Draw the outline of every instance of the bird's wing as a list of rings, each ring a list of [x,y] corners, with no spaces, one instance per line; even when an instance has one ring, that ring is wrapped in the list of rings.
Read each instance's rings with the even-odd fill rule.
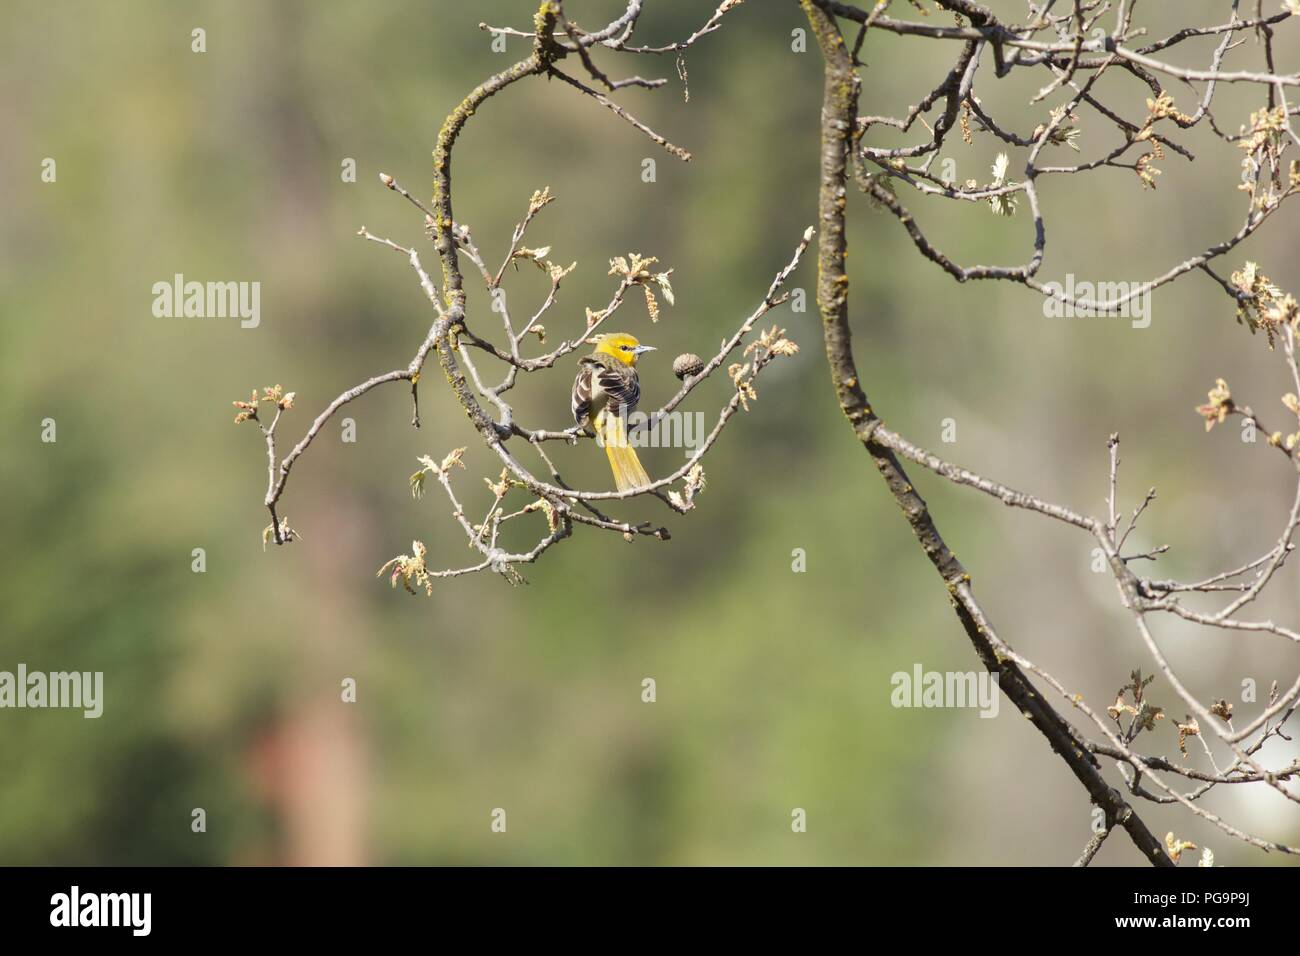
[[[607,405],[621,406],[625,414],[630,414],[638,405],[640,394],[639,380],[635,369],[619,364],[606,363],[598,356],[587,356],[580,360],[571,395],[571,407],[575,422],[585,428],[590,426],[593,416]]]
[[[640,390],[638,374],[634,369],[626,365],[601,363],[598,369],[594,370],[599,389],[607,398],[607,405],[612,406],[626,415],[634,411],[639,402]]]
[[[571,396],[571,407],[575,423],[584,428],[589,427],[592,412],[593,390],[593,367],[596,363],[588,358],[580,360],[578,371],[573,384]]]

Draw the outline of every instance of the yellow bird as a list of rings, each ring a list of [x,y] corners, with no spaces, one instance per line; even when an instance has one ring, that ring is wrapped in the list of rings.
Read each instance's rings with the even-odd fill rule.
[[[649,485],[651,481],[627,440],[626,418],[635,409],[640,397],[640,387],[636,367],[637,357],[656,348],[640,344],[636,338],[626,333],[609,333],[596,336],[591,340],[597,345],[591,354],[581,359],[572,390],[571,404],[575,422],[584,429],[592,430],[604,446],[618,490],[622,492]]]

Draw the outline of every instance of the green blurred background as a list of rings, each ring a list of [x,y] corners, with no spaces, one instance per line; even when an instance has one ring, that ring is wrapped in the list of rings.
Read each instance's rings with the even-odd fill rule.
[[[939,582],[835,408],[814,310],[773,314],[804,350],[765,374],[754,410],[734,422],[706,463],[710,486],[666,544],[583,530],[527,569],[527,588],[482,575],[437,583],[432,599],[390,590],[374,571],[419,537],[438,568],[472,562],[439,490],[413,502],[406,483],[418,456],[470,446],[457,485],[471,514],[485,511],[495,463],[434,375],[422,391],[425,427],[410,428],[407,389],[391,385],[348,407],[358,441],[342,443],[336,418],[296,467],[281,508],[305,540],[263,552],[266,451],[253,425],[233,426],[231,401],[274,382],[298,393],[280,441],[295,442],[317,411],[347,386],[407,362],[430,322],[429,307],[404,260],[355,236],[359,225],[435,257],[412,210],[376,180],[382,170],[427,197],[434,137],[443,117],[475,84],[527,52],[520,38],[496,54],[478,21],[528,28],[529,2],[8,2],[0,16],[0,420],[8,437],[0,464],[0,669],[104,671],[106,703],[99,721],[72,711],[0,711],[0,863],[1016,864],[1072,862],[1089,836],[1090,806],[1064,765],[1008,704],[993,721],[969,711],[892,709],[891,673],[978,668]],[[892,427],[970,468],[1095,514],[1104,508],[1107,434],[1121,432],[1123,505],[1160,490],[1137,539],[1171,546],[1162,575],[1205,575],[1256,557],[1273,542],[1290,498],[1288,475],[1261,446],[1241,445],[1231,425],[1207,436],[1193,410],[1217,375],[1279,422],[1285,371],[1204,275],[1157,292],[1148,330],[1114,319],[1050,321],[1030,291],[1001,284],[958,285],[917,256],[895,221],[850,197],[854,338],[868,394]],[[532,191],[547,185],[560,199],[537,219],[527,240],[578,266],[545,324],[570,336],[609,296],[608,257],[637,250],[672,266],[677,302],[653,329],[636,302],[619,323],[662,350],[642,367],[647,409],[672,394],[671,356],[706,353],[752,309],[814,215],[821,56],[793,51],[796,4],[750,0],[687,54],[688,104],[670,58],[601,59],[611,73],[670,77],[665,89],[619,91],[618,100],[696,158],[681,165],[589,99],[560,84],[531,80],[490,101],[470,123],[456,151],[456,212],[495,264]],[[1101,709],[1134,667],[1152,667],[1084,535],[914,475],[1003,636]],[[1177,135],[1199,158],[1168,157],[1154,194],[1125,169],[1041,182],[1049,242],[1044,278],[1145,280],[1238,228],[1238,152],[1198,130]],[[1159,623],[1160,643],[1196,693],[1239,700],[1241,680],[1292,682],[1297,654],[1281,641]],[[926,204],[901,191],[939,246],[965,262],[1022,262],[1032,238],[1025,210],[1005,221],[980,204]],[[897,113],[942,79],[955,46],[874,35],[866,46],[862,112]],[[152,317],[153,282],[187,279],[262,282],[262,323]],[[1232,786],[1205,798],[1207,807],[1273,840],[1300,842],[1300,815],[1277,794]],[[1292,290],[1298,220],[1285,212],[1222,267],[1250,260]],[[979,94],[1002,123],[1028,135],[1046,111],[1025,106],[1046,73],[993,83],[988,63]],[[1151,828],[1210,845],[1223,863],[1278,863],[1173,809],[1145,808]],[[526,425],[564,427],[571,365],[516,391]],[[670,42],[700,26],[712,3],[647,3],[642,42]],[[958,180],[987,178],[998,144],[979,132],[972,147],[948,138]],[[597,451],[552,446],[567,479],[600,486],[609,476]],[[1131,120],[1144,117],[1146,88],[1113,73],[1098,88]],[[1234,130],[1262,100],[1258,90],[1226,88],[1217,101],[1219,122]],[[542,300],[545,279],[525,268],[507,284],[517,314]],[[1293,565],[1258,614],[1297,620]],[[1081,111],[1083,158],[1114,146],[1118,134]],[[1223,4],[1184,1],[1154,23],[1213,22]],[[617,2],[571,0],[568,13],[587,27],[608,21]],[[696,391],[693,406],[713,416],[730,387],[721,375]],[[1176,731],[1163,721],[1148,751],[1177,757]],[[1114,838],[1097,862],[1137,863],[1127,839]],[[652,474],[677,467],[679,450],[642,453]],[[471,301],[473,328],[499,332],[480,295]],[[1150,695],[1180,718],[1176,696],[1158,679]],[[1202,66],[1210,45],[1198,41],[1175,60]],[[816,267],[807,261],[790,282],[812,292]],[[1279,766],[1298,753],[1275,740],[1265,752]],[[489,832],[495,807],[507,809],[508,833]],[[642,678],[657,680],[658,702],[641,703]],[[808,832],[791,833],[793,807],[807,810]],[[357,703],[339,701],[345,677],[358,681]],[[40,441],[42,419],[57,420],[57,443]],[[207,53],[190,52],[193,28],[206,29]],[[191,549],[206,549],[207,572],[191,572]],[[807,572],[791,573],[792,549],[806,549]],[[44,158],[57,160],[57,183],[40,181]],[[207,811],[207,832],[190,832],[194,807]],[[657,182],[641,182],[644,158],[657,161]],[[944,419],[956,421],[957,442],[940,442]]]

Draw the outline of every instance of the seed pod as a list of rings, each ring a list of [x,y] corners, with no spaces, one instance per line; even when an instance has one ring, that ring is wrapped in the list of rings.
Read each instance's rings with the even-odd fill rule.
[[[697,375],[704,370],[704,362],[698,355],[691,353],[683,353],[674,360],[672,367],[674,373],[678,378],[683,380],[687,377]]]

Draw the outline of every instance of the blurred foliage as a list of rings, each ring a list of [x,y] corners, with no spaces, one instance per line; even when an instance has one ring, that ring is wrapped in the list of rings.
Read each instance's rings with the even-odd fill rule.
[[[1088,837],[1089,805],[1066,769],[1019,716],[891,709],[889,676],[897,670],[977,668],[938,583],[839,414],[821,362],[816,310],[776,316],[804,350],[767,373],[755,409],[733,424],[706,463],[710,486],[667,544],[581,531],[527,571],[531,585],[514,590],[489,575],[439,583],[430,599],[392,591],[374,570],[419,536],[438,567],[466,563],[468,552],[438,493],[413,502],[405,482],[418,456],[470,445],[458,484],[473,513],[493,464],[435,375],[422,391],[425,427],[411,430],[406,389],[381,390],[348,407],[359,441],[340,443],[335,421],[294,470],[282,508],[305,539],[263,553],[265,448],[252,425],[232,426],[230,401],[277,382],[298,394],[280,432],[291,443],[338,391],[408,360],[431,318],[405,261],[354,236],[361,224],[402,244],[421,241],[421,221],[376,179],[383,170],[420,196],[429,191],[432,138],[445,113],[473,86],[525,52],[519,38],[497,55],[477,21],[524,26],[532,10],[525,2],[215,2],[11,0],[0,14],[0,312],[1,424],[9,437],[0,464],[0,668],[104,670],[106,713],[97,722],[70,711],[0,712],[0,863],[1058,863],[1074,859]],[[1233,321],[1232,305],[1201,275],[1158,292],[1150,330],[1113,320],[1048,321],[1032,292],[996,284],[958,286],[916,255],[896,223],[850,196],[855,342],[868,393],[892,426],[933,447],[947,417],[959,439],[941,450],[967,466],[1089,511],[1103,507],[1106,435],[1122,432],[1126,505],[1159,486],[1145,531],[1151,545],[1170,540],[1169,575],[1217,570],[1266,548],[1289,494],[1272,461],[1222,429],[1207,437],[1192,409],[1218,374],[1256,389],[1261,406],[1286,389],[1279,364]],[[490,259],[499,258],[532,190],[548,185],[559,199],[534,225],[529,240],[578,265],[548,323],[559,335],[608,299],[607,258],[638,250],[672,268],[677,301],[653,328],[634,307],[622,313],[660,352],[642,368],[647,408],[672,393],[671,355],[706,353],[751,310],[813,216],[821,62],[790,50],[796,5],[749,2],[688,54],[689,104],[670,58],[605,63],[611,72],[669,76],[666,89],[620,91],[619,101],[697,158],[681,165],[587,98],[559,84],[531,80],[490,101],[468,126],[456,153],[456,209]],[[1098,705],[1146,658],[1081,536],[916,476],[1004,636]],[[1040,184],[1049,218],[1046,276],[1146,279],[1238,227],[1237,155],[1194,131],[1195,165],[1170,156],[1155,194],[1122,169]],[[1292,679],[1286,648],[1167,626],[1162,638],[1198,693],[1233,695],[1242,677]],[[1019,262],[1031,248],[1027,217],[995,218],[982,203],[937,209],[903,193],[941,247],[964,261]],[[952,46],[873,36],[865,46],[864,112],[897,111],[942,78]],[[262,324],[153,318],[151,285],[174,276],[262,282]],[[1282,841],[1300,839],[1293,807],[1235,792],[1207,801]],[[559,428],[567,418],[568,366],[518,389],[524,421]],[[1039,121],[1024,106],[1043,76],[987,84],[985,107],[1024,134]],[[1282,282],[1300,231],[1286,213],[1242,250]],[[701,24],[706,5],[648,3],[644,42],[680,39]],[[1148,823],[1212,845],[1221,864],[1271,861],[1163,808]],[[944,146],[960,178],[986,179],[998,146],[982,135]],[[588,446],[556,452],[569,481],[607,482],[603,461]],[[1100,87],[1140,118],[1145,88],[1112,75]],[[1237,88],[1221,90],[1221,121],[1243,123],[1256,102]],[[544,278],[522,269],[507,286],[516,301],[541,301]],[[617,3],[571,0],[570,13],[586,26],[608,20]],[[1293,569],[1269,612],[1296,619]],[[1083,116],[1085,157],[1115,137]],[[727,393],[720,375],[696,405],[712,415]],[[1135,862],[1125,841],[1110,840],[1099,863]],[[645,453],[651,473],[676,466],[678,450]],[[508,810],[508,835],[488,832],[492,808]],[[791,808],[807,809],[808,833],[790,833]],[[358,703],[338,702],[343,678],[358,680]],[[57,444],[38,441],[45,417],[57,420]],[[192,28],[207,30],[207,53],[190,52]],[[190,832],[192,808],[207,810],[207,833]],[[44,157],[57,159],[57,183],[39,181]],[[806,262],[791,282],[812,291],[814,268]],[[206,549],[207,573],[191,573],[191,549]],[[639,700],[645,676],[657,679],[657,703]],[[806,549],[807,573],[791,573],[792,549]],[[343,159],[356,159],[358,183],[340,180]],[[656,159],[657,183],[641,182],[643,158]]]

